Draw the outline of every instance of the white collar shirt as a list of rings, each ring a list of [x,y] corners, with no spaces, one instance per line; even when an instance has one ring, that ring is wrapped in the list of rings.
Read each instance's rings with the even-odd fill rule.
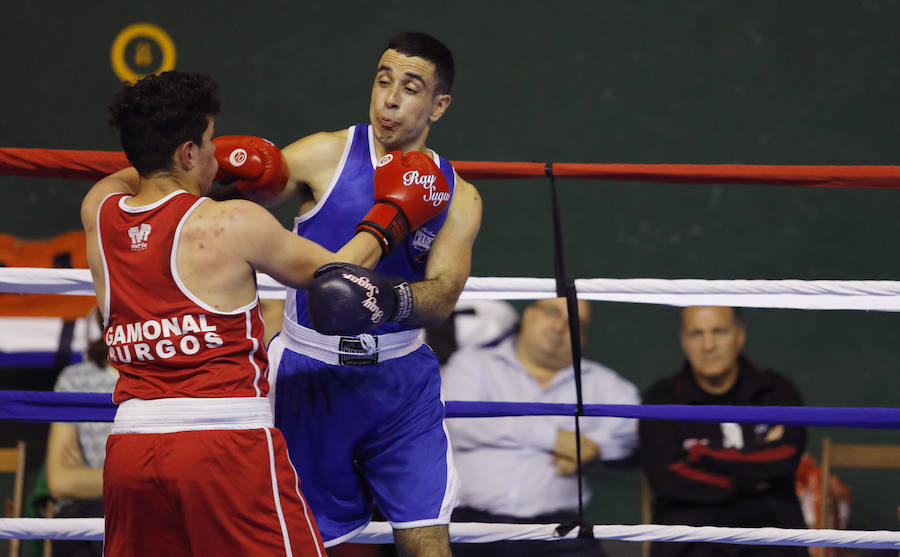
[[[454,460],[461,481],[460,504],[494,514],[527,517],[577,508],[577,476],[559,477],[551,460],[558,430],[574,431],[574,419],[570,416],[528,416],[493,418],[453,418],[447,420]],[[571,366],[557,372],[545,390],[521,364],[515,352],[517,337],[511,337],[495,347],[462,350],[454,354],[443,368],[443,393],[446,400],[558,403],[574,403],[576,399],[574,371]],[[585,417],[580,420],[581,433],[596,443],[604,460],[617,460],[631,455],[637,447],[637,419]],[[613,371],[597,362],[582,359],[582,389],[584,404],[640,404],[640,395],[636,387]],[[590,490],[585,488],[585,503],[590,499]]]

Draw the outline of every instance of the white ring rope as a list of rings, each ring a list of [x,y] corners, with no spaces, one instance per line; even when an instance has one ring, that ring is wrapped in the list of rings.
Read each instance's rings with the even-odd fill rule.
[[[595,278],[575,280],[579,297],[591,300],[658,304],[678,306],[700,305],[831,310],[859,310],[900,311],[900,281],[835,281],[829,280],[807,281],[791,279],[785,280],[622,279]],[[0,292],[87,295],[94,295],[90,272],[85,269],[10,268],[0,268]],[[556,296],[555,279],[533,278],[469,277],[461,299],[536,299]],[[260,298],[285,298],[285,288],[269,276],[259,274]]]
[[[900,311],[900,281],[813,281],[791,280],[611,279],[599,278],[575,280],[579,297],[592,300],[658,304],[678,306],[697,305],[719,305],[778,308]],[[820,546],[900,549],[900,532],[802,529],[695,527],[650,524],[593,526],[593,534],[598,539],[633,541],[711,542],[744,544]],[[0,268],[0,292],[87,295],[94,295],[90,271],[82,269]],[[0,539],[103,539],[103,519],[0,519]],[[576,538],[576,528],[563,537],[556,532],[557,525],[454,523],[450,527],[451,541],[473,543],[509,540],[552,540]],[[555,279],[470,277],[461,298],[476,299],[538,299],[556,296]],[[352,540],[359,543],[392,543],[392,529],[388,523],[371,523]],[[285,298],[285,288],[269,276],[259,274],[260,298]]]
[[[761,545],[824,546],[866,548],[900,549],[900,532],[817,529],[746,528],[698,527],[646,524],[642,525],[603,525],[593,526],[594,537],[598,539],[630,541],[708,542]],[[0,539],[38,539],[99,540],[103,538],[103,518],[46,519],[35,518],[21,519],[0,518]],[[548,541],[576,538],[578,533],[577,527],[561,537],[556,531],[557,524],[512,524],[450,523],[451,542],[482,543],[509,540],[529,540]],[[357,543],[393,543],[392,528],[388,522],[372,522],[351,541]]]

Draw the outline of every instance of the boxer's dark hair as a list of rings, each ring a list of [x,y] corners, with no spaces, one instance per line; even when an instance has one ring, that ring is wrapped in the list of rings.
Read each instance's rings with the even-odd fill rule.
[[[111,125],[118,128],[122,146],[128,159],[141,175],[145,177],[157,172],[173,170],[173,155],[178,146],[189,140],[202,145],[202,136],[208,125],[208,118],[218,113],[222,107],[217,92],[217,84],[206,74],[169,71],[160,74],[147,76],[134,83],[124,83],[113,99],[109,107]]]
[[[393,49],[407,56],[414,56],[422,58],[434,64],[436,69],[435,74],[437,78],[435,89],[435,94],[449,94],[454,80],[454,62],[452,53],[449,48],[435,38],[427,34],[418,32],[405,32],[396,35],[390,39],[385,50]]]

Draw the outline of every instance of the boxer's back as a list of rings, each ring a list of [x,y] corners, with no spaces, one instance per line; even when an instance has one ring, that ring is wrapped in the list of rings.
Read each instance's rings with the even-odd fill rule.
[[[210,214],[198,213],[201,207],[215,203],[179,190],[149,205],[133,206],[126,195],[112,195],[101,204],[97,221],[100,252],[106,276],[104,314],[107,318],[105,337],[110,349],[110,360],[121,373],[114,400],[180,397],[258,397],[266,394],[268,388],[264,375],[268,361],[262,343],[263,326],[255,296],[249,304],[223,311],[211,306],[203,297],[205,288],[198,292],[183,280],[182,269],[188,267],[196,285],[199,274],[194,268],[198,262],[218,252],[214,231],[223,223],[203,224]],[[198,222],[188,234],[196,236],[185,249],[180,239],[191,221]],[[213,235],[202,231],[211,227]]]

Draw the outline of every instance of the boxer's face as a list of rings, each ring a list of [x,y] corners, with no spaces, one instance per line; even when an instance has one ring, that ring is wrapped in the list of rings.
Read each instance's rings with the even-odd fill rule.
[[[208,193],[211,189],[212,184],[218,169],[218,164],[215,158],[215,146],[213,142],[214,130],[214,119],[208,116],[208,125],[202,137],[202,143],[196,146],[197,151],[196,168],[199,185],[202,193]]]
[[[435,94],[436,80],[434,64],[420,57],[410,57],[389,48],[379,60],[372,91],[369,116],[375,139],[389,150],[399,149],[405,151],[405,147],[421,148],[421,145],[411,145],[423,140],[431,124],[442,116],[450,102],[450,94]]]

